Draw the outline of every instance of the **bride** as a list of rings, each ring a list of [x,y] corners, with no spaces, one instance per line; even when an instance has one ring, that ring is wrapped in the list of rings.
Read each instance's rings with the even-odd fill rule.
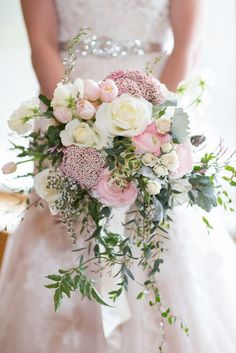
[[[146,353],[157,352],[160,341],[161,321],[156,311],[149,308],[147,303],[135,300],[137,290],[134,284],[130,287],[125,305],[126,310],[119,317],[119,312],[105,311],[97,304],[83,300],[76,293],[70,301],[65,301],[59,313],[54,313],[51,292],[43,287],[45,275],[54,272],[59,268],[68,268],[76,260],[76,256],[70,252],[71,243],[63,228],[57,223],[46,208],[30,208],[27,212],[17,231],[10,237],[2,270],[0,286],[1,295],[0,310],[0,339],[1,353]],[[158,56],[162,56],[171,30],[174,38],[174,47],[171,55],[162,60],[156,65],[154,74],[171,90],[175,90],[179,82],[184,79],[192,67],[198,46],[198,30],[201,14],[201,0],[69,0],[40,0],[36,1],[22,0],[22,6],[32,50],[32,62],[39,81],[42,92],[51,98],[55,86],[63,77],[62,59],[65,54],[65,41],[74,36],[80,28],[91,27],[93,32],[81,48],[75,75],[84,78],[103,79],[110,71],[121,68],[135,68],[144,69],[146,62],[151,62]],[[235,353],[236,339],[234,331],[236,326],[236,303],[234,295],[236,288],[235,270],[236,266],[236,253],[234,244],[218,223],[211,235],[207,235],[195,210],[180,206],[175,212],[174,223],[171,230],[172,239],[167,244],[169,249],[160,275],[160,286],[167,305],[178,315],[184,319],[190,328],[190,336],[186,337],[176,326],[165,326],[165,353]]]

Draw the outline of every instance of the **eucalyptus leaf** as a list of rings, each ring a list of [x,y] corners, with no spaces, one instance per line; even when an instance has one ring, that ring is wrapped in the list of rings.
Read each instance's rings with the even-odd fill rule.
[[[174,140],[178,141],[178,143],[182,143],[186,141],[189,136],[190,130],[190,126],[189,128],[190,123],[188,115],[184,111],[182,108],[177,108],[173,117],[172,124],[172,136]]]
[[[159,222],[163,219],[164,215],[164,212],[163,207],[160,201],[155,197],[153,197],[153,201],[155,206],[155,211],[153,219],[154,222]]]

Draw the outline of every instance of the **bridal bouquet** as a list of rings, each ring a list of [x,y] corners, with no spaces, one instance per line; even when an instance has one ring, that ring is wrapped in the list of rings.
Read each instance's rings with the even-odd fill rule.
[[[225,150],[220,146],[214,153],[206,153],[197,164],[193,159],[193,151],[204,139],[200,136],[190,137],[190,118],[179,102],[178,94],[171,94],[154,76],[135,70],[119,70],[111,73],[99,83],[90,79],[82,80],[82,78],[57,84],[52,101],[40,94],[39,101],[26,102],[10,116],[9,125],[12,130],[29,140],[28,148],[15,144],[14,148],[20,151],[18,156],[27,161],[28,157],[36,162],[37,170],[34,176],[34,187],[41,199],[45,200],[53,215],[59,215],[76,245],[79,237],[84,239],[82,248],[75,248],[80,255],[78,264],[69,269],[60,269],[58,273],[46,277],[53,282],[46,287],[55,289],[55,308],[58,309],[64,295],[70,297],[72,291],[80,290],[82,296],[106,305],[110,305],[98,291],[92,275],[88,273],[88,263],[96,264],[94,272],[107,271],[117,268],[113,276],[117,282],[108,295],[114,302],[128,287],[129,278],[135,280],[132,270],[133,262],[140,266],[146,274],[146,278],[137,296],[138,300],[147,296],[150,305],[157,305],[162,317],[172,324],[178,319],[162,304],[157,279],[165,248],[163,241],[168,235],[168,231],[172,218],[171,211],[180,204],[196,205],[208,212],[219,204],[227,208],[228,193],[222,189],[220,174],[223,170],[223,178],[235,187],[236,170],[229,164],[229,160],[221,160]],[[123,225],[128,231],[126,235],[110,230],[110,224],[117,210],[128,215]],[[33,122],[39,120],[44,120],[43,128],[33,130]],[[15,163],[10,163],[4,167],[6,173],[15,170]],[[207,227],[212,228],[207,218],[203,217]],[[181,326],[187,332],[188,330],[181,321]],[[204,88],[203,81],[198,84]]]

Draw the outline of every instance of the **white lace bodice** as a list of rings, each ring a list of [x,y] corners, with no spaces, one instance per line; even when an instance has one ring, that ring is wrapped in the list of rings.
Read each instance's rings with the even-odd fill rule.
[[[145,42],[157,43],[164,44],[170,28],[169,21],[169,0],[79,0],[72,0],[68,1],[62,0],[55,0],[56,7],[59,21],[59,41],[64,42],[71,38],[82,28],[91,28],[92,32],[98,36],[108,36],[113,39],[127,40],[128,39],[139,39]]]

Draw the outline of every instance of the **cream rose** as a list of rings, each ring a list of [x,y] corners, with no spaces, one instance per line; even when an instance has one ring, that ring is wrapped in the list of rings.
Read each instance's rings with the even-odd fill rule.
[[[159,177],[166,177],[164,176],[168,175],[168,170],[165,166],[161,165],[158,165],[158,164],[154,166],[153,170],[155,174]]]
[[[60,133],[61,141],[64,146],[69,146],[73,144],[82,147],[93,147],[97,149],[100,149],[107,146],[107,138],[103,135],[99,129],[92,127],[87,123],[74,119],[66,125],[64,130]]]
[[[141,158],[142,163],[146,166],[152,167],[156,164],[158,160],[157,156],[156,156],[152,153],[148,152],[144,154],[143,154]]]
[[[147,184],[146,189],[149,195],[156,195],[160,193],[162,187],[160,183],[157,181],[155,181],[149,180]]]
[[[34,98],[32,100],[24,102],[18,109],[14,111],[14,112],[11,116],[8,121],[8,125],[10,129],[16,132],[21,135],[26,133],[32,130],[32,121],[35,114],[39,114],[40,112],[38,99]]]
[[[176,151],[174,150],[172,150],[172,151],[161,156],[161,162],[167,169],[171,171],[175,171],[179,166],[180,164],[178,156]]]
[[[109,103],[105,103],[101,104],[97,111],[96,116],[96,120],[95,125],[102,128],[105,131],[111,136],[135,136],[143,132],[147,125],[151,122],[152,114],[152,104],[143,98],[136,98],[128,94],[124,94]]]
[[[57,107],[63,107],[63,106],[67,107],[68,103],[68,100],[72,98],[76,99],[77,97],[81,99],[84,97],[84,84],[82,79],[78,78],[77,80],[72,83],[65,84],[59,83],[56,88],[54,92],[54,95],[51,104],[54,108]]]
[[[56,207],[55,202],[59,199],[60,195],[59,191],[55,189],[50,189],[47,187],[48,183],[48,178],[51,172],[54,173],[48,168],[47,168],[35,175],[34,180],[34,188],[38,195],[47,202],[49,207],[52,214],[55,215],[59,212],[58,211]]]

